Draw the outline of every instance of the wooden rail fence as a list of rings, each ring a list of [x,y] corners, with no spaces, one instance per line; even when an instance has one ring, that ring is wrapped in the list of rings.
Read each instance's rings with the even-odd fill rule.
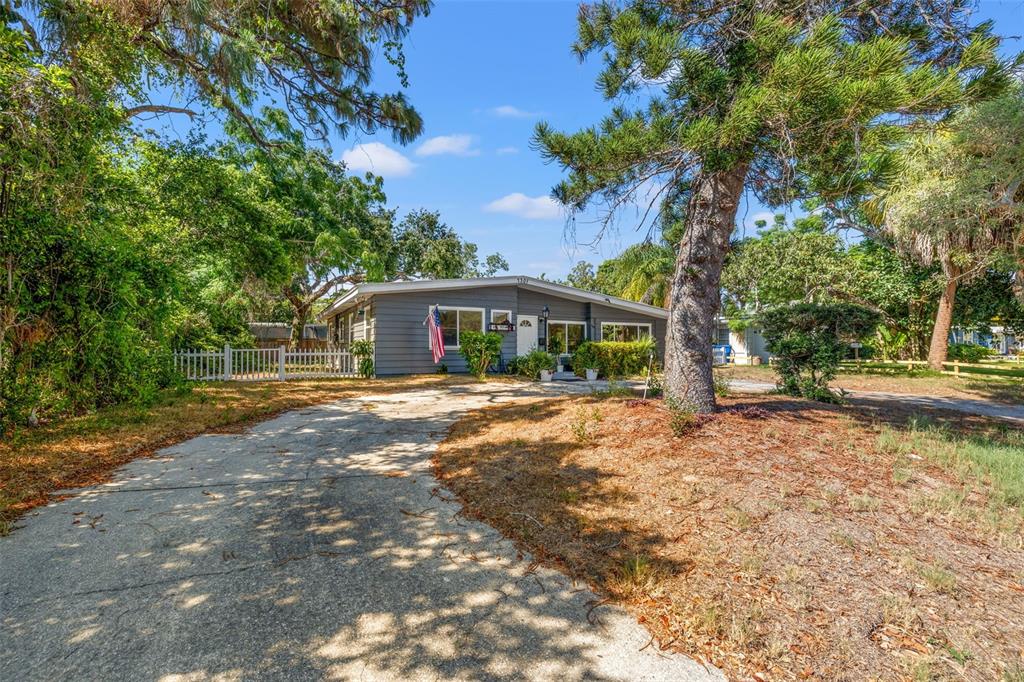
[[[222,350],[180,350],[174,352],[174,367],[186,380],[209,381],[262,381],[330,377],[357,377],[357,368],[349,351],[330,349],[306,349],[288,350],[284,345],[277,348],[253,348],[235,349],[226,344]]]
[[[977,377],[982,376],[1012,378],[1021,378],[1020,368],[1015,366],[1005,366],[1010,363],[970,363],[959,361],[945,361],[943,367],[942,374],[958,377]],[[900,360],[885,362],[874,362],[870,360],[852,361],[848,360],[843,363],[841,368],[851,370],[883,370],[887,369],[911,371],[916,367],[928,369],[928,362],[924,360]]]

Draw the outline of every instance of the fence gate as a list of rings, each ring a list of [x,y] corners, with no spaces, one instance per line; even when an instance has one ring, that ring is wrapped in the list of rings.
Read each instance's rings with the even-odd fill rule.
[[[288,350],[284,345],[277,348],[254,348],[234,349],[226,344],[222,350],[215,351],[197,350],[180,350],[174,352],[174,368],[187,380],[259,381],[327,377],[346,377],[357,376],[357,368],[349,351],[329,349],[306,349]]]

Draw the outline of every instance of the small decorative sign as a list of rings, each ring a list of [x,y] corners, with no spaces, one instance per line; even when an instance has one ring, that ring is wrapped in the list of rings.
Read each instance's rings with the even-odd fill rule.
[[[488,331],[495,332],[506,333],[515,331],[515,325],[511,322],[493,322],[488,324]]]

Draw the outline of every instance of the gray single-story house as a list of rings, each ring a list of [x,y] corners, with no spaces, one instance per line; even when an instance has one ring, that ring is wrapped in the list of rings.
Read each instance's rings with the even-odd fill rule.
[[[318,316],[328,324],[328,337],[333,346],[345,348],[354,340],[363,339],[374,341],[376,374],[387,375],[436,372],[443,362],[451,372],[466,372],[466,365],[458,349],[459,330],[495,331],[504,334],[501,363],[540,347],[566,360],[583,340],[635,340],[646,335],[655,338],[659,358],[663,358],[667,311],[660,308],[525,276],[365,283],[351,289]],[[446,355],[438,364],[433,362],[425,319],[435,304],[439,307]]]

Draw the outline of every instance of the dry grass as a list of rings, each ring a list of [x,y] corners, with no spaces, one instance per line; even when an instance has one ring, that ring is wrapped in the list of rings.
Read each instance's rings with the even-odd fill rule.
[[[271,417],[283,411],[325,402],[368,391],[388,392],[443,382],[463,382],[466,378],[424,376],[410,378],[366,380],[344,379],[254,383],[222,382],[189,385],[162,393],[154,404],[146,407],[118,406],[58,423],[19,432],[0,444],[0,534],[7,532],[16,518],[27,510],[47,502],[52,491],[98,483],[106,480],[115,468],[133,459],[147,455],[160,448],[187,439],[204,432],[234,430]]]
[[[1024,380],[1017,378],[957,378],[952,376],[918,372],[914,375],[888,374],[853,374],[844,372],[832,383],[832,387],[855,391],[871,391],[972,399],[981,399],[1018,405],[1024,402]],[[715,369],[717,375],[729,378],[774,383],[777,377],[773,368],[763,366],[732,366]]]
[[[489,408],[457,422],[436,455],[436,472],[474,515],[498,527],[536,557],[592,584],[598,591],[632,609],[662,645],[721,666],[731,678],[804,679],[1011,679],[1020,672],[1024,647],[1024,523],[1015,483],[1024,483],[1024,471],[1007,465],[1008,460],[1024,461],[1024,438],[1000,424],[949,413],[927,426],[892,407],[884,415],[861,408],[840,408],[775,397],[745,397],[722,400],[727,408],[761,407],[768,412],[730,410],[682,438],[673,437],[670,415],[657,400],[644,405],[616,399],[570,398]],[[574,426],[586,423],[586,439],[574,436]]]

